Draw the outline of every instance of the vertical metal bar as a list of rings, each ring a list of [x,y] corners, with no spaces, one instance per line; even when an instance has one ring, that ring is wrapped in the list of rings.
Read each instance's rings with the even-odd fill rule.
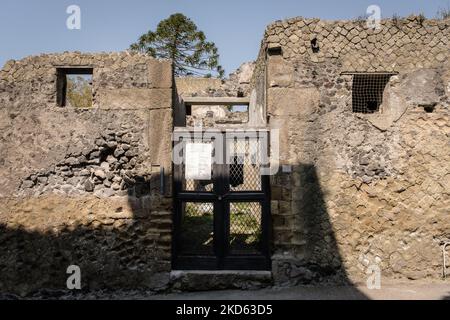
[[[176,269],[177,267],[178,248],[177,244],[178,236],[179,231],[178,224],[179,209],[177,196],[178,192],[178,178],[179,180],[178,174],[177,165],[172,161],[173,184],[172,193],[174,207],[173,205],[172,224],[172,242],[171,259],[172,269]],[[174,150],[176,145],[177,145],[178,141],[173,141],[172,146],[172,150]]]
[[[224,161],[222,165],[222,177],[221,181],[222,187],[222,198],[223,196],[222,205],[223,215],[222,219],[223,223],[223,258],[224,260],[228,254],[229,256],[230,250],[230,205],[229,201],[226,197],[229,191],[229,167],[228,158],[226,155]],[[227,140],[226,133],[223,133],[224,137],[223,149],[224,154],[227,155],[228,142]]]
[[[261,175],[261,186],[263,191],[265,195],[265,199],[263,203],[262,213],[263,215],[262,223],[263,223],[262,229],[263,233],[262,239],[263,241],[262,246],[267,263],[266,269],[271,269],[270,261],[271,249],[272,229],[271,204],[271,196],[270,179],[270,175]],[[268,139],[265,143],[266,146],[269,146],[270,140],[270,130],[267,134],[263,135],[263,139]],[[266,151],[268,154],[270,160],[270,147],[268,147]]]
[[[181,227],[183,205],[182,207],[181,202],[178,198],[178,193],[181,192],[182,186],[182,167],[183,163],[179,164],[173,164],[173,189],[174,209],[173,213],[172,236],[172,268],[178,268],[177,261],[178,256],[180,252],[179,243]],[[182,142],[178,140],[173,143],[174,146]],[[182,156],[184,157],[184,153]]]
[[[224,163],[217,163],[213,165],[215,166],[214,175],[214,191],[216,196],[216,200],[214,202],[214,240],[215,253],[217,257],[218,269],[223,269],[223,262],[225,251],[225,221],[224,198],[223,200],[224,192]],[[216,145],[216,147],[225,148],[225,144],[223,142],[222,145]]]

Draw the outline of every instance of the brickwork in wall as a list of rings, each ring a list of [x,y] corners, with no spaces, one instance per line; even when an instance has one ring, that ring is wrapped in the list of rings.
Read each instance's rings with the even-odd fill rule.
[[[142,287],[160,290],[168,285],[170,268],[172,205],[170,196],[171,165],[172,99],[172,74],[170,61],[157,60],[141,55],[131,55],[127,53],[97,54],[66,53],[35,56],[18,61],[9,61],[0,73],[0,134],[1,138],[0,199],[0,235],[2,245],[0,249],[0,290],[24,294],[41,289],[66,289],[66,268],[72,264],[81,266],[83,288],[123,288]],[[92,82],[93,104],[91,108],[62,107],[57,104],[59,68],[82,68],[93,69]],[[164,168],[165,190],[161,190],[161,168]]]
[[[449,240],[450,184],[449,104],[450,90],[449,40],[450,20],[421,20],[417,16],[396,21],[383,20],[379,31],[367,29],[363,21],[322,21],[315,19],[296,18],[273,23],[267,28],[253,81],[256,85],[266,75],[268,117],[270,127],[280,129],[280,146],[281,162],[287,170],[272,177],[272,210],[274,233],[273,273],[277,283],[289,283],[332,280],[341,281],[365,281],[367,268],[375,263],[380,267],[383,279],[439,279],[442,274],[442,243]],[[393,72],[384,90],[383,101],[379,111],[369,115],[352,112],[353,72]],[[311,39],[317,39],[318,51],[312,51]]]

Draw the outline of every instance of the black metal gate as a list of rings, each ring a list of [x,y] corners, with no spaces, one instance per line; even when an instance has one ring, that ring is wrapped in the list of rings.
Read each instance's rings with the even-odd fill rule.
[[[174,163],[174,188],[175,210],[172,263],[174,269],[195,270],[271,270],[269,247],[270,215],[269,176],[260,174],[263,165],[261,158],[264,154],[268,142],[267,135],[256,134],[251,138],[237,138],[236,131],[232,135],[222,132],[216,132],[208,136],[204,134],[200,140],[193,140],[182,137],[176,138],[174,148],[178,147],[178,155],[186,161],[186,148],[188,143],[211,143],[211,157],[216,160],[211,166],[211,175],[201,180],[191,179],[186,175],[186,163]],[[222,157],[229,161],[216,161]]]

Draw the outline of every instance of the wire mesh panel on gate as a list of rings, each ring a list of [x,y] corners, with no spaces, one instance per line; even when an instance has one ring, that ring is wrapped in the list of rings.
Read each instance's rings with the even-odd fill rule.
[[[180,237],[181,252],[185,254],[213,254],[213,242],[214,220],[214,207],[213,203],[207,202],[185,202],[181,205],[184,207],[181,224]]]
[[[238,191],[261,190],[261,170],[260,172],[261,164],[261,143],[260,138],[253,138],[251,139],[236,139],[229,141],[229,146],[232,157],[232,162],[229,167],[229,175],[230,191]]]
[[[261,232],[262,232],[261,228],[262,208],[260,203],[256,202],[231,202],[230,205],[230,245],[231,253],[235,254],[252,253],[256,253],[260,250]]]

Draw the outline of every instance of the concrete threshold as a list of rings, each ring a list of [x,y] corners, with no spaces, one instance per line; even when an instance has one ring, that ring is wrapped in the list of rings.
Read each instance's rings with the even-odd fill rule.
[[[258,289],[270,286],[272,285],[272,271],[248,270],[172,270],[170,274],[170,280],[172,289],[184,291],[222,290],[225,289]]]
[[[253,275],[259,277],[269,277],[273,276],[271,271],[251,270],[172,270],[170,274],[172,276],[177,276],[187,274],[193,274],[200,275],[198,274],[209,275],[245,275],[243,276]]]

